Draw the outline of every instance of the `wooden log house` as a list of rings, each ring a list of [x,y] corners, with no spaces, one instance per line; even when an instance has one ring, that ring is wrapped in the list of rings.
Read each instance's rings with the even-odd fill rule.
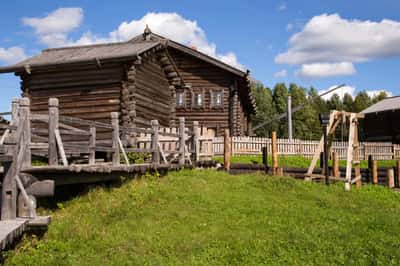
[[[60,102],[60,115],[64,115],[105,122],[110,122],[110,112],[119,112],[122,126],[144,126],[150,120],[157,119],[161,126],[176,126],[179,117],[185,117],[188,124],[199,120],[200,126],[212,129],[215,135],[223,135],[224,129],[229,128],[233,136],[244,135],[250,130],[250,115],[255,112],[255,103],[250,90],[248,72],[244,72],[193,49],[153,33],[146,27],[144,33],[125,42],[47,49],[39,54],[14,65],[0,68],[0,73],[13,72],[21,78],[21,86],[23,97],[30,97],[32,113],[47,113],[48,98],[58,98]]]

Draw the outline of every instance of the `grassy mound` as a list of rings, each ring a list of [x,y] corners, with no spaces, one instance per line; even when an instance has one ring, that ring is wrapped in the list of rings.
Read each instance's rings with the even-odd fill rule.
[[[243,175],[233,176],[211,170],[186,170],[172,173],[167,177],[160,179],[150,177],[140,180],[129,181],[120,188],[96,188],[86,195],[63,204],[60,209],[53,213],[53,222],[43,240],[27,239],[14,251],[10,252],[6,261],[7,265],[228,265],[256,265],[260,264],[279,265],[326,265],[333,264],[352,265],[400,265],[400,222],[400,195],[381,187],[364,186],[362,190],[343,191],[343,184],[327,187],[321,184],[303,182],[288,178],[270,177],[259,175]]]

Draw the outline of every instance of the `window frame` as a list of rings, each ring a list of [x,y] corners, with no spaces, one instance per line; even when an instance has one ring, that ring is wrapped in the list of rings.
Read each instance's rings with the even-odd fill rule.
[[[177,90],[175,93],[175,104],[176,108],[181,109],[187,108],[186,107],[186,94],[185,90]],[[181,94],[182,96],[182,104],[178,104],[178,98]]]
[[[210,107],[214,109],[224,109],[224,89],[214,89],[210,90]],[[216,101],[217,101],[218,95],[221,95],[221,103],[218,104]]]

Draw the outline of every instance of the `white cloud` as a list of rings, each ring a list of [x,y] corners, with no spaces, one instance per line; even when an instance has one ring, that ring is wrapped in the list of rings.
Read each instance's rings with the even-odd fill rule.
[[[284,11],[288,8],[287,7],[286,3],[281,3],[277,8],[278,11]]]
[[[148,13],[138,20],[125,21],[120,24],[117,29],[111,32],[105,37],[101,37],[89,31],[85,33],[77,40],[71,40],[68,35],[71,31],[79,27],[83,19],[83,10],[80,8],[60,8],[51,13],[47,16],[42,18],[24,18],[23,23],[34,28],[40,39],[43,43],[50,47],[80,45],[99,43],[125,41],[142,33],[147,24],[152,31],[180,43],[193,47],[206,54],[219,59],[224,62],[244,70],[244,66],[239,63],[236,56],[233,52],[228,52],[224,54],[218,53],[216,44],[209,42],[203,29],[198,25],[196,21],[189,20],[176,13]]]
[[[346,93],[350,94],[354,100],[355,96],[356,98],[356,88],[353,86],[345,86],[338,89],[323,96],[321,97],[326,100],[327,100],[331,98],[334,94],[336,94],[342,99]],[[366,93],[372,98],[377,95],[381,92],[386,92],[387,96],[389,97],[393,96],[393,93],[389,91],[385,90],[365,90]],[[323,90],[318,91],[319,94],[322,94],[338,86],[339,85],[335,85]]]
[[[343,98],[344,94],[349,93],[354,99],[355,95],[356,88],[352,86],[345,86],[338,89],[323,96],[321,97],[325,100],[326,100],[330,99],[334,94],[336,94],[341,98]],[[319,95],[320,95],[338,86],[339,85],[334,85],[324,90],[322,90],[318,91]]]
[[[283,78],[287,76],[288,74],[287,70],[286,69],[282,69],[284,70],[279,71],[275,73],[274,72],[274,77],[277,78]]]
[[[286,30],[288,31],[292,31],[294,27],[293,23],[288,23],[286,26]]]
[[[73,30],[79,27],[83,19],[83,10],[80,8],[60,8],[43,17],[28,17],[22,18],[23,24],[32,27],[38,35],[41,42],[49,46],[59,46],[64,45],[70,42],[67,38],[69,33]]]
[[[393,93],[389,91],[385,90],[367,90],[366,93],[372,98],[378,95],[382,92],[385,92],[386,93],[388,97],[392,97],[393,95]]]
[[[345,75],[352,75],[356,72],[354,67],[352,63],[348,62],[341,62],[339,63],[321,63],[303,64],[300,69],[296,73],[296,75],[303,78],[313,79],[314,78],[320,78],[336,76]]]
[[[315,17],[308,21],[301,31],[293,35],[289,41],[289,49],[285,52],[277,55],[275,59],[275,63],[286,64],[306,64],[320,62],[361,62],[376,58],[383,58],[396,56],[400,56],[400,22],[387,19],[377,22],[366,20],[350,20],[341,18],[338,14],[323,14]]]
[[[0,61],[5,63],[8,64],[12,64],[22,60],[27,57],[26,56],[26,55],[23,48],[17,46],[13,46],[15,47],[5,48],[0,47]]]

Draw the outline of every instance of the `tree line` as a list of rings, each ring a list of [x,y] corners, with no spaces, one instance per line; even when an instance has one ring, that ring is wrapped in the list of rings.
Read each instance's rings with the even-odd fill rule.
[[[252,91],[256,101],[257,107],[257,114],[252,117],[252,123],[253,127],[270,120],[276,116],[287,111],[287,99],[290,93],[292,101],[292,109],[300,105],[304,106],[303,108],[292,115],[292,119],[293,137],[297,139],[306,139],[315,140],[321,138],[321,128],[318,115],[321,113],[327,113],[331,110],[344,110],[350,112],[359,112],[388,96],[385,92],[381,92],[375,96],[371,97],[364,91],[359,92],[354,98],[349,93],[345,93],[343,97],[339,97],[340,89],[328,99],[324,99],[320,97],[316,89],[312,87],[308,89],[297,85],[294,83],[290,83],[288,88],[285,83],[277,83],[272,89],[259,82],[253,82],[252,87]],[[287,117],[280,120],[274,120],[267,124],[255,130],[256,136],[270,136],[272,131],[277,131],[279,138],[288,138],[287,121]],[[339,127],[336,134],[339,138],[347,133],[346,127]],[[360,125],[359,130],[360,138],[362,138],[362,128]]]

